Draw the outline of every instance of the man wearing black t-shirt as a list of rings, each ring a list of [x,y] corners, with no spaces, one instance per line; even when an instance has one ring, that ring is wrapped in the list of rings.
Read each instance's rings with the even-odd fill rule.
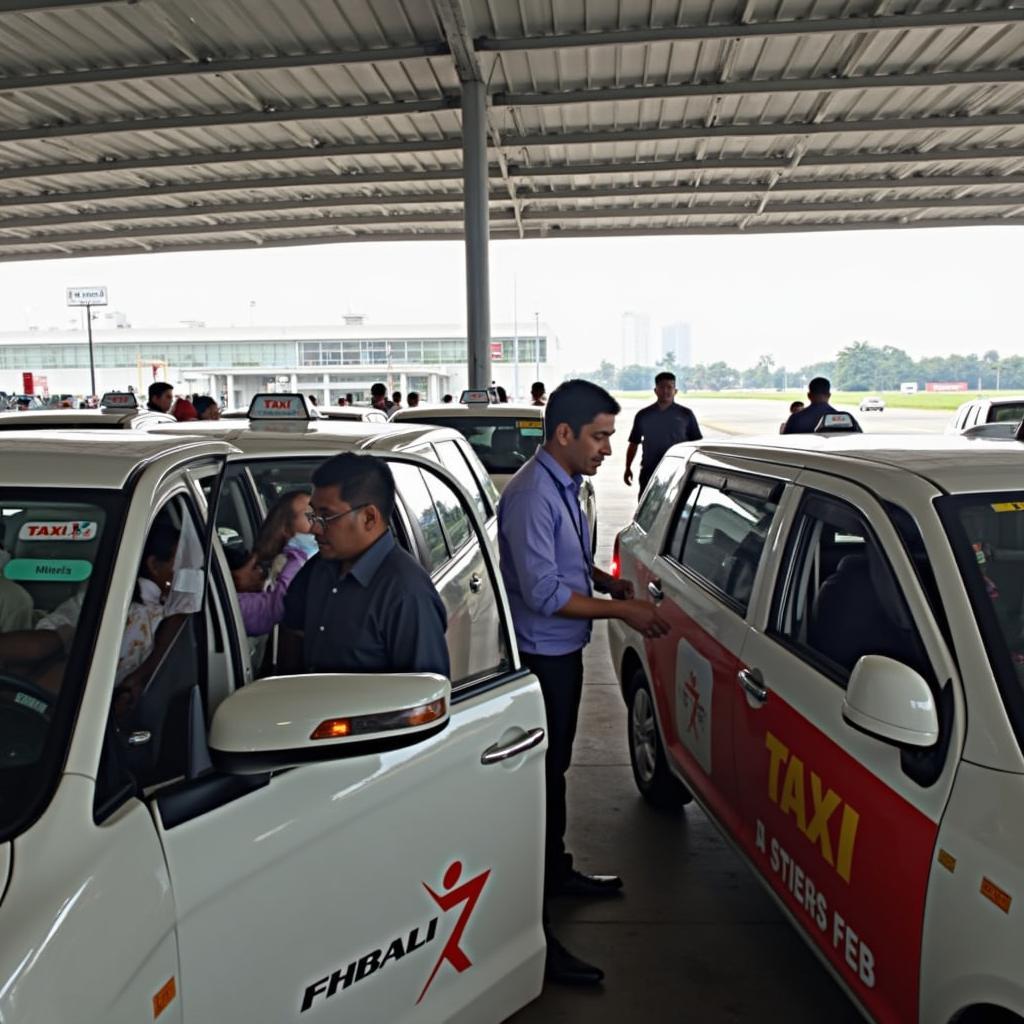
[[[670,447],[679,442],[702,440],[702,435],[694,413],[688,408],[674,402],[677,392],[675,375],[667,371],[656,374],[654,390],[658,399],[655,403],[640,410],[636,415],[628,440],[624,481],[628,487],[633,483],[632,464],[641,444],[643,449],[639,477],[639,489],[642,494],[656,467]]]

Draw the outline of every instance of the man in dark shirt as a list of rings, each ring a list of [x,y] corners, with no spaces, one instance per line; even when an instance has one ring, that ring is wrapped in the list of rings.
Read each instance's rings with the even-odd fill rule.
[[[782,434],[809,433],[814,432],[825,415],[839,411],[830,405],[830,381],[823,377],[816,377],[809,382],[808,389],[809,405],[789,416],[782,430]]]
[[[155,382],[149,385],[147,409],[156,412],[168,413],[174,400],[174,390],[171,384],[164,382]]]
[[[450,665],[445,635],[447,623],[445,608],[428,575],[419,562],[397,544],[389,528],[395,500],[395,482],[387,463],[376,456],[342,453],[326,461],[314,472],[309,517],[320,552],[308,561],[292,582],[286,597],[279,663],[281,673],[379,673],[430,672],[449,677]]]
[[[627,486],[632,484],[632,464],[641,443],[643,448],[639,478],[639,489],[642,494],[656,467],[670,447],[679,442],[702,440],[702,435],[694,413],[687,407],[677,404],[674,400],[677,393],[675,374],[665,371],[656,375],[654,391],[657,397],[657,402],[640,410],[636,415],[628,441],[624,479]]]

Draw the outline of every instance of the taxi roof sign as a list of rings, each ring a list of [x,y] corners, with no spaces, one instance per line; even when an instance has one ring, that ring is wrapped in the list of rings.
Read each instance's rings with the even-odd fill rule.
[[[826,413],[820,420],[814,432],[819,433],[843,433],[862,432],[861,428],[851,414],[843,412]]]
[[[491,398],[490,389],[467,389],[462,392],[460,399],[460,404],[467,405],[471,405],[480,404],[485,405],[490,404]]]
[[[247,418],[252,421],[260,420],[289,421],[307,421],[319,417],[309,406],[304,396],[298,393],[260,393],[253,398],[248,411]]]
[[[108,392],[103,394],[100,400],[100,408],[104,410],[119,411],[129,410],[138,408],[138,403],[137,396],[132,392]]]

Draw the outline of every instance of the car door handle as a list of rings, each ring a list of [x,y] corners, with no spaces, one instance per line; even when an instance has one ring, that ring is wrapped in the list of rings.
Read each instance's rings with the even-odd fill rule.
[[[738,672],[737,679],[739,683],[748,695],[761,704],[768,699],[769,690],[764,686],[761,674],[757,669],[744,669]]]
[[[505,746],[495,744],[487,748],[481,755],[481,765],[493,765],[521,754],[541,743],[545,737],[545,731],[542,727],[532,729],[519,739]]]
[[[647,588],[648,592],[655,601],[661,601],[664,597],[664,593],[661,587],[661,581],[660,580],[654,580],[648,583]]]
[[[473,573],[469,581],[469,588],[474,593],[478,593],[482,590],[483,582],[482,577],[477,573]]]

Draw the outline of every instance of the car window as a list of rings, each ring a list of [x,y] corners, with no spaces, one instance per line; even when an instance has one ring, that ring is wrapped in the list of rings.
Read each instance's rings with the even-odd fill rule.
[[[392,462],[391,467],[395,479],[397,492],[408,510],[414,530],[418,533],[426,559],[426,568],[433,574],[448,561],[448,550],[440,518],[432,496],[419,469],[406,463]]]
[[[635,515],[635,523],[646,532],[650,532],[665,501],[666,497],[679,469],[683,464],[681,459],[663,458],[650,481]]]
[[[693,477],[693,488],[680,508],[670,537],[668,555],[730,600],[742,611],[746,611],[766,538],[777,508],[777,484],[738,476],[727,477],[698,470]]]
[[[294,490],[312,490],[312,474],[327,459],[327,453],[322,456],[309,458],[288,458],[266,459],[246,461],[244,465],[251,474],[258,493],[266,508],[270,508],[282,494]],[[218,527],[220,522],[218,515]]]
[[[942,497],[936,503],[959,567],[996,681],[1020,744],[1024,750],[1024,491]]]
[[[0,655],[4,666],[0,682],[0,841],[18,832],[45,803],[64,758],[80,690],[87,675],[120,526],[123,505],[120,493],[6,488],[0,491]]]
[[[427,414],[415,421],[450,427],[462,433],[489,473],[508,474],[515,473],[530,457],[543,440],[543,418],[526,416],[521,418],[485,416],[475,417],[446,416]]]
[[[823,668],[834,680],[844,686],[856,662],[866,654],[884,655],[907,665],[927,677],[931,676],[928,660],[900,584],[882,547],[862,514],[847,503],[813,492],[805,497],[792,531],[778,579],[769,631]]]
[[[448,545],[449,552],[453,555],[460,551],[472,538],[472,525],[457,494],[449,485],[433,474],[424,474],[428,488],[441,522]]]
[[[434,445],[441,463],[445,466],[468,492],[482,517],[486,521],[490,516],[490,507],[482,489],[481,485],[455,441],[442,441]]]
[[[1006,422],[1019,423],[1024,416],[1024,403],[1000,403],[991,405],[988,413],[987,422]]]

